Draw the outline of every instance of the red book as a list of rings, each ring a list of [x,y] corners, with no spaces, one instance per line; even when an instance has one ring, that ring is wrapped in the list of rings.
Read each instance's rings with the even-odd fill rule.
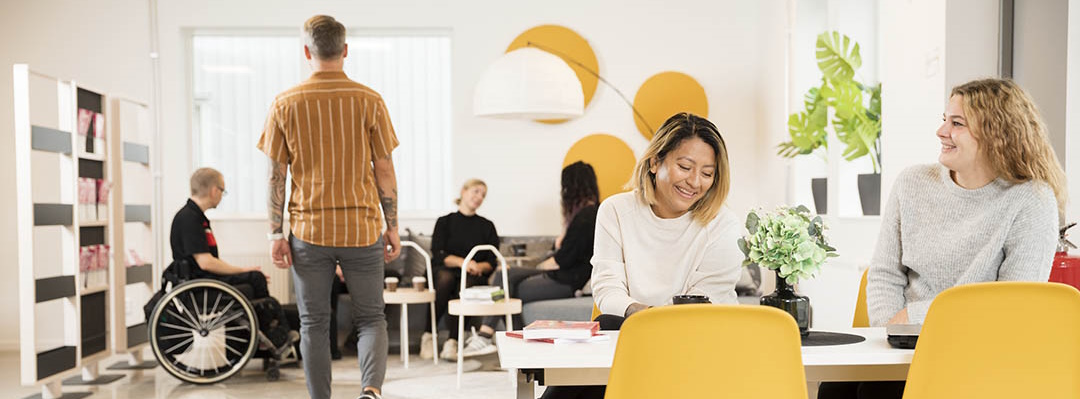
[[[582,340],[588,339],[599,332],[599,323],[592,321],[567,321],[537,320],[525,327],[522,333],[524,339],[532,340],[545,339],[557,339],[562,338]]]

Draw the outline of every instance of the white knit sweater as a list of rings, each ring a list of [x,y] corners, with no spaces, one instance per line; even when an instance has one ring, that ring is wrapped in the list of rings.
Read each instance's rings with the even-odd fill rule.
[[[744,227],[729,209],[723,208],[714,220],[705,225],[695,222],[689,212],[675,219],[663,219],[656,216],[648,205],[638,199],[633,191],[610,196],[600,205],[597,216],[592,275],[592,285],[594,300],[602,313],[622,316],[629,305],[636,302],[652,306],[671,304],[673,296],[683,294],[706,294],[713,303],[737,304],[735,286],[741,275],[742,254],[736,245]]]

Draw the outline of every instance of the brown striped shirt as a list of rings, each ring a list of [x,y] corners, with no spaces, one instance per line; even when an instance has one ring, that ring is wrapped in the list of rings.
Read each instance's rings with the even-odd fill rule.
[[[350,80],[342,71],[315,72],[309,79],[277,96],[271,106],[263,132],[257,147],[275,161],[289,166],[291,174],[291,194],[288,206],[292,234],[303,241],[320,246],[343,247],[371,246],[381,235],[383,224],[372,161],[390,156],[398,142],[385,105],[380,95],[372,89]]]

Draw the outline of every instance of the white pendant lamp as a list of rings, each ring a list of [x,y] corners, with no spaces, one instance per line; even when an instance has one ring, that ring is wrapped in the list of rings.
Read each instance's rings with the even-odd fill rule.
[[[525,119],[566,119],[581,116],[584,111],[584,96],[581,83],[572,69],[563,59],[548,52],[530,47],[524,47],[505,54],[493,63],[485,72],[476,86],[474,97],[474,115],[486,117]]]

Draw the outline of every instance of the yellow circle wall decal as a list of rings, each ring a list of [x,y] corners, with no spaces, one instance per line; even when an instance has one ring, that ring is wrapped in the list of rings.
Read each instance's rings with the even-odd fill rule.
[[[634,106],[641,114],[645,121],[634,114],[635,124],[638,130],[647,140],[651,140],[656,130],[671,116],[680,112],[689,112],[705,118],[708,118],[708,103],[704,88],[691,76],[678,72],[669,71],[654,75],[645,81],[636,93],[634,100]]]
[[[633,151],[623,140],[611,135],[599,133],[587,136],[576,142],[568,151],[564,159],[563,167],[578,161],[584,161],[592,166],[597,176],[600,199],[602,200],[613,194],[627,191],[624,187],[631,178],[636,161]]]
[[[585,39],[569,28],[556,25],[542,25],[530,29],[517,36],[505,51],[509,52],[524,47],[530,42],[534,43],[536,48],[550,52],[564,59],[574,71],[581,82],[584,96],[584,106],[587,107],[595,93],[598,83],[598,77],[576,63],[580,63],[593,72],[599,72],[597,58],[589,44]],[[544,120],[540,122],[548,123],[559,123],[567,121],[563,120]]]

